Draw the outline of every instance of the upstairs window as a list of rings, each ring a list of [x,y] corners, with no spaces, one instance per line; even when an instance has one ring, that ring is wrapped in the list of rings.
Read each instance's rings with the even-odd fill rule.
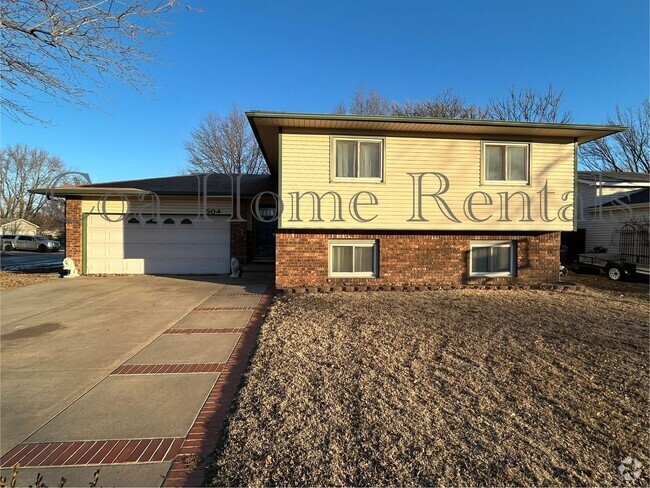
[[[477,277],[483,276],[487,277],[510,276],[514,276],[515,267],[514,264],[514,246],[512,241],[502,241],[498,242],[490,241],[475,241],[470,244],[470,276]]]
[[[383,141],[380,139],[374,139],[334,138],[334,171],[335,179],[354,179],[372,181],[381,181],[383,174]]]
[[[529,156],[530,152],[528,144],[507,143],[485,143],[483,152],[484,156],[484,182],[510,182],[527,184],[529,179]]]

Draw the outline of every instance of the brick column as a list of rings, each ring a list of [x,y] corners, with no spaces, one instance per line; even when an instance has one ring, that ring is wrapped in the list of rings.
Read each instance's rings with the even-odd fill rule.
[[[242,265],[246,263],[247,255],[247,249],[246,222],[236,222],[232,221],[230,225],[231,241],[231,257],[234,257],[238,259]]]
[[[71,258],[74,262],[77,269],[81,272],[82,268],[83,248],[81,198],[67,197],[65,207],[66,222],[65,226],[66,236],[65,252],[67,257]]]

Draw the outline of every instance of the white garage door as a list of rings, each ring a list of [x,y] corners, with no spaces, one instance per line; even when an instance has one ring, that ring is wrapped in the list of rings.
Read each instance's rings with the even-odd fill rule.
[[[109,214],[108,219],[99,214],[89,214],[86,223],[86,273],[91,274],[221,274],[230,272],[230,224],[227,217],[212,217],[208,220],[197,220],[195,215],[161,215],[159,219],[150,219],[142,222],[135,218],[116,221],[121,216]]]

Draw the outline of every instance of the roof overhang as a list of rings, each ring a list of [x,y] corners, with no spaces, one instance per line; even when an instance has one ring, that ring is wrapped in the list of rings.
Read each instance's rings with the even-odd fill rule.
[[[382,133],[386,135],[405,133],[427,136],[482,138],[502,138],[553,139],[584,143],[626,130],[625,126],[612,126],[569,124],[539,123],[504,121],[432,118],[421,117],[371,116],[340,114],[318,114],[248,111],[246,115],[272,173],[276,174],[278,169],[279,149],[279,134],[283,128],[293,128],[301,130],[340,133],[366,132],[370,134]]]
[[[610,205],[597,205],[586,208],[585,210],[590,213],[600,212],[621,211],[629,211],[629,209],[648,209],[648,203],[624,203],[626,204]]]
[[[650,187],[650,182],[622,182],[606,181],[590,180],[586,179],[578,178],[577,182],[592,186],[612,187],[631,188],[637,188]]]
[[[61,197],[73,196],[118,194],[127,195],[139,195],[152,193],[150,191],[136,188],[87,187],[81,186],[58,186],[60,187],[48,188],[36,188],[28,190],[30,193],[46,195],[46,196]]]
[[[245,174],[238,175],[205,173],[151,178],[76,185],[64,185],[56,187],[42,187],[28,190],[32,193],[45,195],[49,197],[118,196],[136,196],[140,198],[144,195],[154,194],[159,196],[180,197],[190,197],[231,198],[236,193],[241,197],[251,197],[266,192],[275,192],[277,188],[277,179],[271,175]]]

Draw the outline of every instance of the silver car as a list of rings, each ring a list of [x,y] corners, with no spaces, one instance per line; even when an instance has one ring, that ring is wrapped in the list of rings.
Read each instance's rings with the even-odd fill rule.
[[[17,235],[11,243],[9,250],[20,250],[31,251],[48,252],[46,251],[57,252],[60,248],[60,241],[52,240],[42,236],[24,235]]]

